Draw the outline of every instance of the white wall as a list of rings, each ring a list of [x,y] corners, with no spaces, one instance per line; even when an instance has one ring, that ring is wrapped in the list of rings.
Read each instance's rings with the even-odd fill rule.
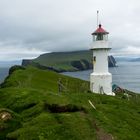
[[[107,73],[108,71],[108,50],[104,49],[100,49],[102,50],[93,50],[93,57],[96,57],[96,63],[94,60],[94,72],[97,73]]]
[[[91,72],[90,79],[90,90],[95,93],[99,93],[103,94],[104,93],[108,95],[115,95],[112,92],[112,74],[108,72],[108,53],[110,49],[109,47],[108,49],[108,41],[107,41],[101,40],[103,41],[96,41],[94,42],[92,47],[93,53],[93,58],[96,57],[96,61],[92,61],[94,62],[94,69],[92,74]]]
[[[97,48],[108,48],[108,43],[109,45],[108,41],[102,40],[100,41],[94,41],[92,45],[92,49]]]
[[[102,92],[101,94],[105,93],[105,94],[109,95],[113,95],[112,90],[112,75],[109,73],[98,74],[96,73],[91,73],[90,78],[90,90],[95,93],[99,93]],[[102,90],[101,92],[101,88],[102,86]]]

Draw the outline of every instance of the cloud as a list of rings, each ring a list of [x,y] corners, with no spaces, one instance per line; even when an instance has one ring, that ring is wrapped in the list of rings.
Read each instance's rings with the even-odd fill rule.
[[[126,55],[129,53],[135,54],[136,52],[140,54],[140,52],[135,49],[139,49],[140,39],[139,40],[140,32],[140,26],[139,28],[140,20],[139,16],[140,10],[140,2],[135,0],[114,0],[116,1],[109,0],[103,1],[105,0],[70,0],[72,1],[65,0],[61,0],[57,1],[53,0],[11,0],[13,1],[5,0],[0,0],[0,52],[1,54],[0,59],[16,59],[29,58],[35,57],[40,54],[45,52],[58,51],[69,51],[76,50],[89,49],[92,42],[92,38],[91,34],[96,28],[96,10],[100,11],[99,21],[103,24],[103,26],[106,30],[110,32],[109,36],[110,42],[111,40],[112,53],[117,54],[122,54]],[[131,49],[127,49],[130,47],[131,45]]]
[[[0,61],[11,61],[25,59],[35,58],[36,57],[43,53],[50,53],[46,51],[42,52],[44,51],[42,51],[38,48],[32,46],[32,44],[30,48],[30,45],[29,45],[25,47],[24,48],[24,44],[21,42],[15,41],[11,41],[7,42],[7,41],[3,43],[1,41],[0,44]]]

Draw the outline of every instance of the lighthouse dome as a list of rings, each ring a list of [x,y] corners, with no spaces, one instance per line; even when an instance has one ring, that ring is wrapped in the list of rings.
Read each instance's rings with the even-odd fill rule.
[[[96,31],[92,33],[92,35],[105,34],[109,34],[109,32],[107,32],[107,31],[103,29],[101,24],[99,24],[99,26],[96,30]]]

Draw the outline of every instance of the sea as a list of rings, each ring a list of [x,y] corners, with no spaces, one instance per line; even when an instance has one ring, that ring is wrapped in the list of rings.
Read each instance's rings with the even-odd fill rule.
[[[0,83],[2,83],[6,77],[7,77],[9,72],[9,68],[14,65],[21,65],[22,60],[16,60],[14,61],[0,61]]]
[[[112,84],[115,84],[121,87],[137,93],[140,93],[140,62],[131,62],[123,61],[125,62],[119,61],[121,62],[117,62],[117,67],[115,67],[109,68],[109,70],[112,74],[113,81]],[[77,78],[89,81],[90,76],[90,72],[91,74],[92,70],[87,70],[85,71],[70,72],[66,72],[62,73],[62,74]],[[7,66],[0,65],[0,82],[1,84],[8,75],[8,72],[10,67],[9,65]]]
[[[113,67],[109,68],[109,72],[112,73],[112,84],[115,84],[125,89],[127,89],[134,92],[139,93],[140,93],[140,62],[130,62],[124,61],[126,62],[119,61],[121,62],[117,62],[117,67]],[[86,71],[69,72],[65,72],[62,74],[77,78],[84,80],[85,80],[89,81],[90,77],[90,72],[91,74],[93,70],[84,70]]]
[[[1,84],[8,75],[9,69],[9,68],[10,67],[0,67],[0,82]]]

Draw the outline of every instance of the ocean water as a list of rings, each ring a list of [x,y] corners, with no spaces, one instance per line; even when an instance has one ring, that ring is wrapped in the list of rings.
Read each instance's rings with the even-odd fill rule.
[[[17,60],[13,61],[0,61],[0,82],[1,84],[8,75],[9,71],[9,69],[10,67],[16,65],[21,65],[22,61],[23,60]]]
[[[139,93],[140,93],[140,62],[119,62],[117,63],[118,67],[109,68],[109,70],[112,74],[112,78],[113,78],[112,84],[116,84],[123,88]],[[90,75],[90,73],[93,71],[91,70],[86,70],[86,71],[70,72],[66,72],[62,74],[78,78],[89,81]]]
[[[0,67],[0,82],[1,84],[8,75],[9,69],[9,68],[10,67]]]

